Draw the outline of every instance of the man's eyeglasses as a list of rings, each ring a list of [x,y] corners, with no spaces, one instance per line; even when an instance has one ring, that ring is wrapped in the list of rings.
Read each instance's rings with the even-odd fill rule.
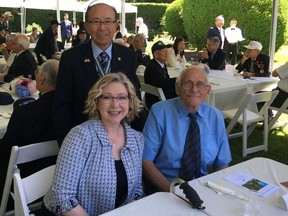
[[[205,90],[209,85],[205,83],[201,82],[194,83],[190,82],[184,82],[179,85],[184,89],[187,90],[193,89],[195,87],[199,90]]]
[[[130,98],[130,96],[128,95],[122,96],[118,96],[114,97],[109,95],[101,95],[99,98],[105,103],[109,104],[113,102],[114,99],[116,99],[119,104],[123,104],[127,103],[127,102]]]
[[[116,23],[116,21],[106,20],[108,21],[93,20],[89,21],[90,24],[96,27],[100,27],[102,23],[105,27],[109,27]]]

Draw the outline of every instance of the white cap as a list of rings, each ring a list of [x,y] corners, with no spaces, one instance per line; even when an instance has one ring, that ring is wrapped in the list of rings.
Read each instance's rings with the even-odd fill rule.
[[[262,44],[260,42],[256,41],[251,41],[248,45],[244,46],[245,48],[250,49],[256,49],[261,51],[262,49]]]

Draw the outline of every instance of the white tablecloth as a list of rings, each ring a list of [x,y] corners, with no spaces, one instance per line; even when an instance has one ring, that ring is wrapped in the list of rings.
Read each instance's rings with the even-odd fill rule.
[[[0,116],[0,137],[1,139],[4,135],[6,131],[9,120],[9,118],[5,118],[2,116]],[[0,92],[8,92],[13,98],[15,101],[20,98],[14,93],[9,90],[10,83],[5,83],[0,86]],[[0,115],[4,114],[2,113],[7,113],[12,114],[13,110],[13,104],[9,104],[11,105],[0,105]],[[37,91],[32,97],[34,97],[36,100],[39,96],[38,92]]]
[[[288,189],[280,184],[279,182],[288,181],[288,166],[266,158],[255,158],[236,165],[189,182],[190,185],[196,190],[200,197],[204,201],[203,206],[207,207],[204,211],[205,214],[211,216],[243,216],[244,206],[248,204],[256,206],[259,206],[260,213],[256,216],[287,216],[288,212],[274,205],[276,201],[281,195],[288,193]],[[121,215],[130,216],[135,215],[140,216],[145,215],[154,216],[172,216],[203,215],[203,213],[197,210],[193,209],[185,202],[170,193],[156,193],[145,198],[114,210],[103,215],[106,216],[116,216]],[[229,176],[237,171],[241,171],[266,182],[279,186],[279,190],[268,197],[264,198],[261,198],[253,193],[231,183],[225,180],[224,177]],[[225,195],[219,195],[211,189],[203,185],[207,180],[235,191],[236,193],[245,195],[252,199],[252,202],[246,202],[236,198],[232,198]],[[176,189],[177,194],[181,195],[181,191]]]
[[[265,77],[254,77],[250,79],[243,79],[241,75],[234,77],[232,72],[226,71],[215,70],[211,70],[208,76],[208,79],[211,85],[211,91],[210,95],[207,99],[206,102],[211,105],[223,111],[229,109],[238,108],[242,101],[243,101],[247,94],[251,93],[255,93],[259,91],[270,91],[277,86],[279,79],[275,78]],[[168,67],[168,73],[171,78],[178,77],[182,70],[183,69],[177,69]]]

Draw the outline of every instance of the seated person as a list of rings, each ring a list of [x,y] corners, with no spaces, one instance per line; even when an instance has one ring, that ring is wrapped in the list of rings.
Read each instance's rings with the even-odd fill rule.
[[[13,41],[15,37],[15,35],[8,35],[6,39],[5,45],[4,43],[2,48],[1,46],[1,51],[6,61],[6,64],[1,67],[0,73],[5,74],[7,74],[8,71],[10,66],[11,66],[14,60],[14,58],[16,55],[17,54],[12,51]]]
[[[212,37],[207,39],[207,43],[206,47],[208,48],[203,49],[202,56],[202,63],[207,63],[210,69],[219,70],[223,70],[225,69],[225,65],[226,53],[219,47],[220,43],[220,41],[218,37]]]
[[[14,58],[13,62],[8,71],[6,75],[0,75],[0,81],[8,82],[12,81],[15,77],[23,76],[27,78],[35,79],[35,75],[34,73],[37,67],[37,64],[34,57],[30,51],[29,52],[29,47],[30,43],[28,37],[24,34],[20,34],[20,33],[15,36],[15,37],[13,41],[12,49],[15,54],[16,52],[16,56]]]
[[[185,43],[185,42],[184,38],[180,37],[177,37],[174,42],[173,46],[168,49],[168,58],[166,62],[166,63],[168,67],[179,68],[177,67],[185,68],[186,66],[186,59],[184,55]]]
[[[179,97],[172,99],[159,102],[153,105],[151,109],[143,130],[144,140],[145,140],[143,156],[143,174],[145,181],[146,195],[158,191],[163,191],[168,192],[171,181],[179,177],[186,181],[208,174],[208,169],[212,167],[216,170],[225,168],[231,160],[231,154],[222,113],[217,109],[203,102],[211,91],[211,87],[208,81],[207,76],[202,67],[196,65],[184,69],[177,80],[176,87],[176,91]],[[188,139],[190,132],[191,118],[191,113],[198,124],[198,132],[193,137],[201,136],[199,141]],[[194,145],[199,144],[198,150],[190,155],[190,151],[186,151],[187,140],[191,141]],[[194,161],[194,168],[185,168],[183,161],[187,162],[186,156]],[[193,157],[193,155],[198,156],[198,159]],[[192,175],[185,175],[186,172]]]
[[[171,79],[168,73],[167,67],[165,63],[167,60],[168,55],[167,54],[167,46],[161,41],[157,41],[159,42],[154,43],[151,49],[152,50],[153,58],[149,63],[145,70],[144,75],[144,82],[153,86],[157,87],[162,88],[163,91],[165,95],[166,99],[173,98],[177,96],[175,90],[175,84],[176,78]],[[152,105],[153,104],[159,101],[159,98],[150,94],[146,93],[148,94],[145,94],[147,107],[149,109]]]
[[[36,76],[36,88],[41,94],[38,100],[18,107],[14,110],[9,121],[5,135],[0,141],[1,148],[0,155],[0,170],[1,168],[0,177],[0,197],[2,197],[2,191],[4,187],[6,173],[7,171],[11,149],[13,145],[22,146],[34,143],[57,139],[54,130],[54,125],[52,117],[52,112],[54,100],[54,89],[55,91],[59,62],[56,60],[49,60],[41,66]],[[47,166],[55,164],[56,160],[56,157],[52,157],[47,159],[41,159],[34,162],[30,162],[19,166],[21,171],[21,177],[24,177],[40,170]],[[26,37],[28,41],[27,35]]]
[[[279,77],[280,79],[280,80],[277,85],[277,88],[273,89],[274,90],[278,90],[279,92],[278,94],[271,104],[271,106],[280,108],[281,106],[285,101],[288,97],[288,62],[285,63],[285,64],[279,67],[272,72],[272,76],[275,77]]]
[[[239,73],[243,71],[243,76],[246,77],[268,77],[270,76],[269,67],[270,61],[268,56],[261,53],[262,48],[262,44],[260,42],[256,41],[252,41],[247,45],[243,47],[247,48],[246,52],[243,53],[243,56],[240,62],[236,68],[237,69]]]
[[[32,30],[32,32],[29,36],[30,43],[37,43],[40,36],[38,33],[38,31],[37,27],[33,27]]]
[[[78,45],[81,44],[85,43],[89,41],[89,35],[85,29],[80,29],[77,31],[77,35],[76,35],[74,40],[72,40],[72,45],[73,47]]]
[[[123,73],[111,73],[104,76],[94,84],[88,94],[88,98],[86,102],[85,112],[88,116],[89,120],[71,129],[64,140],[59,153],[53,183],[44,198],[43,213],[40,215],[77,215],[81,216],[102,214],[113,209],[131,202],[136,199],[142,197],[142,155],[144,143],[143,136],[140,132],[133,130],[128,123],[132,121],[141,109],[141,104],[137,96],[133,85]]]
[[[133,39],[133,41],[131,45],[129,47],[136,52],[137,56],[137,66],[142,65],[147,66],[149,62],[150,58],[151,57],[143,55],[142,50],[142,46],[143,48],[145,38],[144,38],[143,34],[136,34]]]

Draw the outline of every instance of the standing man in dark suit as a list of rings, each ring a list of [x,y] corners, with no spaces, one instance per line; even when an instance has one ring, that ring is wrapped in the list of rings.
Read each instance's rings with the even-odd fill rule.
[[[207,33],[207,37],[206,38],[208,39],[212,37],[218,37],[220,41],[219,47],[220,49],[224,49],[225,41],[226,41],[225,36],[225,32],[223,28],[224,24],[224,19],[223,15],[220,15],[215,18],[215,25],[214,27],[210,27]]]
[[[16,55],[12,64],[9,69],[7,74],[3,76],[2,74],[0,77],[0,81],[9,82],[13,80],[15,78],[19,76],[25,76],[23,77],[34,79],[35,77],[34,72],[37,68],[37,64],[33,56],[29,50],[30,43],[28,38],[25,34],[21,34],[19,33],[14,38],[12,47],[13,51]]]
[[[63,18],[63,22],[62,20],[60,24],[61,26],[61,36],[63,45],[65,45],[65,41],[67,43],[69,43],[71,42],[72,32],[72,23],[69,19],[69,15],[66,13],[65,13]]]
[[[236,68],[237,69],[239,73],[243,71],[243,76],[246,77],[269,77],[271,73],[269,71],[270,58],[266,55],[261,53],[262,48],[262,44],[260,42],[256,41],[252,41],[247,45],[243,47],[247,48],[246,52],[243,53],[243,56],[240,62]]]
[[[226,55],[224,51],[219,47],[220,43],[219,38],[217,37],[212,37],[207,40],[207,48],[203,49],[202,55],[203,61],[202,59],[202,63],[207,63],[210,69],[219,70],[224,70],[225,68],[225,59]]]
[[[58,52],[55,46],[55,37],[57,34],[57,30],[59,23],[57,20],[52,20],[51,19],[50,24],[46,30],[41,35],[38,41],[34,50],[34,53],[35,51],[37,57],[38,63],[40,66],[43,62],[43,60],[41,56],[42,55],[46,57],[46,59],[51,59],[53,54],[60,54],[60,52]]]
[[[114,7],[104,3],[96,3],[88,7],[85,19],[86,19],[85,26],[91,36],[91,40],[84,44],[81,44],[64,52],[61,57],[56,92],[56,97],[54,113],[54,118],[58,141],[61,143],[71,128],[87,120],[87,117],[83,113],[85,101],[89,90],[96,81],[107,73],[118,72],[123,72],[130,80],[134,85],[139,94],[140,83],[136,75],[136,54],[130,49],[112,42],[116,29],[118,25],[117,20],[117,12]],[[103,52],[106,57],[106,67],[103,71],[99,57],[103,58]]]
[[[48,60],[46,63],[42,64],[36,75],[36,88],[41,94],[38,100],[18,107],[14,110],[9,121],[5,135],[0,141],[1,150],[0,153],[0,197],[2,197],[2,191],[4,187],[5,177],[7,171],[11,149],[13,145],[22,146],[34,143],[52,140],[56,139],[52,117],[52,111],[54,100],[54,92],[56,84],[59,61],[55,60]],[[56,156],[35,161],[31,163],[27,163],[20,165],[21,172],[21,176],[24,177],[55,163],[56,161]]]
[[[175,90],[175,84],[176,78],[170,78],[168,72],[167,67],[165,63],[166,62],[168,58],[168,54],[167,47],[162,41],[159,41],[154,44],[153,45],[151,49],[152,49],[153,58],[149,63],[144,73],[144,79],[145,83],[149,84],[156,87],[162,88],[166,98],[167,99],[173,98],[177,96]],[[147,108],[149,108],[155,103],[159,101],[159,98],[150,94],[145,94],[146,98]]]

